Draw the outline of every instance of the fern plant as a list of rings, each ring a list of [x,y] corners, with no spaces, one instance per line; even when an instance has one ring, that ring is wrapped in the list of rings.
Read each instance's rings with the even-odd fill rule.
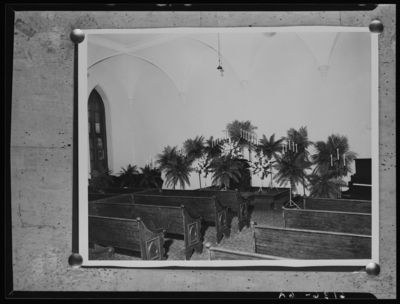
[[[90,181],[89,186],[95,192],[104,193],[104,188],[110,187],[114,182],[112,174],[112,171],[107,168],[106,168],[100,171],[92,171],[91,174],[92,177]]]

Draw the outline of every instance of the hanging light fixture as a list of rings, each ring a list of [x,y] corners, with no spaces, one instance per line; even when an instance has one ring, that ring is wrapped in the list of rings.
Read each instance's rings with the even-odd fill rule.
[[[221,53],[220,40],[219,33],[217,34],[218,36],[218,60],[219,66],[218,64],[217,71],[218,69],[221,73],[221,77],[223,77],[223,73],[224,71],[222,65],[222,57]]]

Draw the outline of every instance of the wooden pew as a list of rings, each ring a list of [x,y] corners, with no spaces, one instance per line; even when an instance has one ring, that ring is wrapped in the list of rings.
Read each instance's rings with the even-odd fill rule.
[[[166,206],[173,206],[177,207],[184,205],[187,209],[189,214],[196,218],[200,217],[205,221],[215,224],[217,241],[218,244],[222,238],[222,236],[229,237],[230,233],[230,225],[228,215],[228,206],[223,206],[215,197],[199,197],[177,196],[151,195],[147,195],[144,193],[132,193],[134,204]]]
[[[148,229],[155,230],[162,228],[168,233],[179,234],[184,236],[185,248],[185,256],[188,261],[194,250],[200,254],[202,253],[203,247],[203,243],[201,240],[201,218],[192,218],[184,206],[175,207],[167,206],[144,205],[128,203],[129,204],[119,203],[117,204],[113,203],[93,202],[95,203],[89,203],[89,214],[93,215],[114,217],[119,218],[133,219],[139,216]]]
[[[205,245],[208,250],[209,255],[209,260],[289,260],[286,258],[280,257],[255,253],[239,251],[227,249],[215,247],[212,247],[210,243],[206,243]]]
[[[248,211],[248,207],[249,203],[247,198],[242,197],[238,190],[229,190],[225,191],[217,190],[177,190],[161,189],[163,190],[155,189],[149,189],[141,194],[152,195],[177,196],[204,197],[214,197],[218,200],[221,205],[229,206],[231,210],[237,213],[239,230],[240,232],[244,226],[250,227],[250,215]]]
[[[367,235],[371,235],[372,222],[371,221],[371,214],[361,213],[355,213],[332,211],[309,210],[289,209],[283,209],[284,227],[287,228],[306,229],[313,230],[326,231],[356,234]]]
[[[316,198],[309,197],[305,199],[305,205],[304,209],[314,210],[337,211],[346,212],[365,213],[372,214],[371,204],[371,200],[362,200],[340,199]]]
[[[112,187],[108,187],[103,189],[104,193],[117,193],[121,194],[134,193],[143,191],[152,189],[150,188],[128,188]]]
[[[133,203],[133,201],[132,194],[128,193],[126,194],[119,194],[115,195],[105,194],[100,194],[97,196],[98,200],[93,200],[88,202],[99,202],[122,203]]]
[[[122,195],[119,193],[89,193],[88,196],[88,202],[95,201],[107,198]]]
[[[287,228],[282,228],[254,225],[255,251],[257,253],[283,257],[297,259],[309,259],[313,260],[322,259],[371,259],[371,236],[312,230],[308,230]]]
[[[164,255],[165,251],[163,247],[164,243],[164,236],[165,230],[163,229],[152,230],[146,227],[146,226],[140,218],[135,219],[117,218],[92,215],[89,214],[89,242],[96,244],[94,245],[109,246],[141,252],[141,260],[165,260]]]

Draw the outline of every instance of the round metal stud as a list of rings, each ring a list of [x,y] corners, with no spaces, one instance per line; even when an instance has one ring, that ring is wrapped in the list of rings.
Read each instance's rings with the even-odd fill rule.
[[[380,268],[378,264],[371,262],[373,263],[369,263],[366,267],[366,270],[367,274],[373,276],[377,276],[380,272]]]
[[[378,34],[382,33],[384,27],[383,26],[382,22],[378,20],[375,20],[371,22],[369,26],[369,29],[371,33]]]
[[[74,268],[78,268],[82,265],[83,261],[83,259],[81,255],[77,253],[73,253],[69,258],[68,261],[70,266]]]
[[[85,34],[82,30],[78,29],[76,29],[72,31],[70,35],[70,38],[73,43],[78,44],[82,42],[85,38]]]

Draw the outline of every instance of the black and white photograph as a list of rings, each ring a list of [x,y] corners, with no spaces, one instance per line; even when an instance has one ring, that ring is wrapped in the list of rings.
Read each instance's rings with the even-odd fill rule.
[[[371,262],[379,263],[378,106],[378,39],[367,28],[349,27],[300,27],[115,29],[84,30],[86,39],[79,45],[79,244],[84,266],[154,267],[167,266],[304,266],[365,265]]]

